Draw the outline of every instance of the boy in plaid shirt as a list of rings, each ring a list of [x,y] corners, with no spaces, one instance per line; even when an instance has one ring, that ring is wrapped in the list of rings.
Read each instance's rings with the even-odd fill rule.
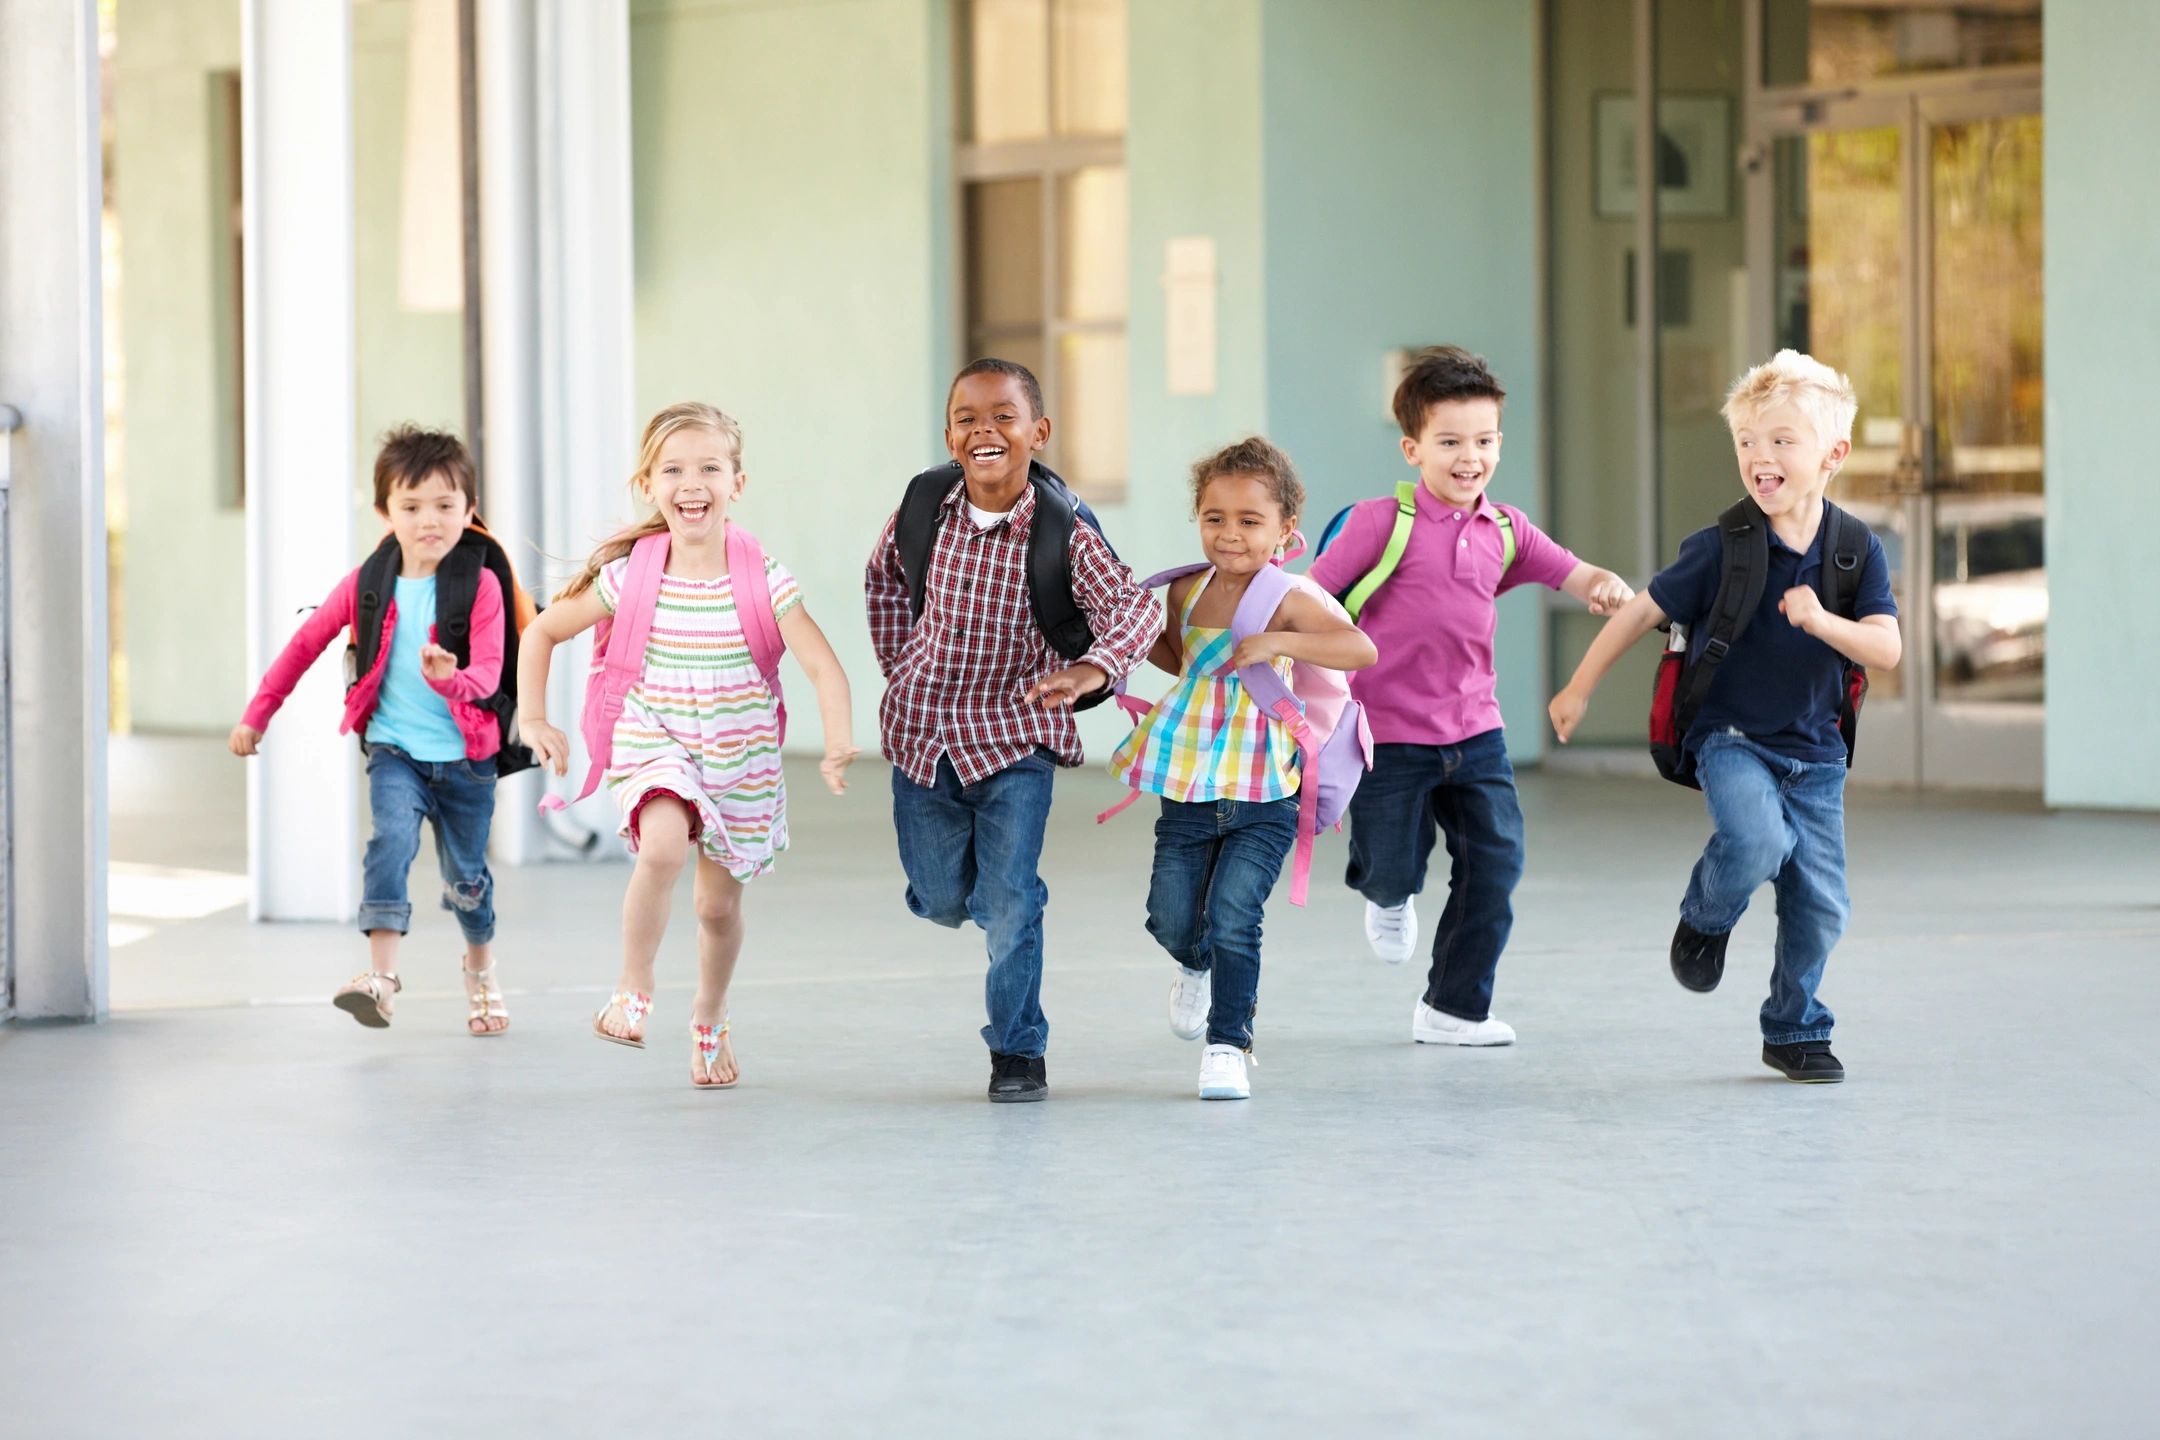
[[[899,511],[883,529],[866,570],[866,606],[876,654],[888,684],[880,708],[881,747],[891,761],[895,824],[911,912],[950,928],[972,919],[987,932],[986,1041],[991,1051],[990,1100],[1004,1102],[1046,1099],[1046,1023],[1039,1001],[1046,888],[1038,868],[1056,766],[1079,766],[1084,758],[1071,707],[1084,696],[1103,690],[1141,664],[1162,629],[1159,605],[1090,525],[1073,522],[1068,552],[1072,598],[1094,639],[1069,665],[1039,628],[1028,585],[1028,541],[1044,500],[1030,464],[1051,430],[1036,377],[1018,363],[985,358],[964,368],[949,391],[946,441],[960,472],[939,502],[916,616],[901,552]]]

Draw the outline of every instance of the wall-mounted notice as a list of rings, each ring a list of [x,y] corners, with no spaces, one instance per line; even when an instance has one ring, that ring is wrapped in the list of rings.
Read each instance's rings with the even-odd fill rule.
[[[1166,243],[1163,282],[1166,292],[1166,373],[1168,394],[1175,396],[1213,395],[1217,388],[1216,337],[1217,266],[1215,241],[1209,236],[1171,237]]]

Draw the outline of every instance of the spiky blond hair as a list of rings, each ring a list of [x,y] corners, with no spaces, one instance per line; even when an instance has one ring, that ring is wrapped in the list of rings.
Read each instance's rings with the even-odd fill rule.
[[[1736,429],[1766,411],[1789,402],[1812,420],[1825,447],[1850,438],[1858,407],[1856,391],[1848,377],[1809,355],[1786,348],[1741,376],[1730,389],[1721,411],[1730,428]]]

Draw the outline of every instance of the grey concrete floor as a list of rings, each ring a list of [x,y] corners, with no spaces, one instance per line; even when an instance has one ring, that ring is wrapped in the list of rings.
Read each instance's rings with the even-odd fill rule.
[[[217,901],[239,861],[235,775],[198,745],[136,743],[116,759],[116,846],[135,927],[113,958],[118,1016],[101,1027],[0,1030],[0,1432],[10,1436],[576,1435],[645,1431],[794,1435],[2151,1435],[2160,1429],[2152,1297],[2160,1283],[2160,1110],[2149,1039],[2160,1027],[2160,821],[1856,792],[1850,817],[1855,923],[1827,978],[1849,1084],[1794,1088],[1759,1066],[1755,1025],[1773,926],[1766,899],[1742,924],[1724,989],[1702,998],[1672,984],[1662,952],[1703,823],[1694,798],[1657,782],[1526,776],[1531,862],[1496,1008],[1522,1032],[1512,1050],[1446,1053],[1407,1041],[1422,970],[1371,960],[1327,840],[1310,911],[1271,908],[1251,1103],[1191,1099],[1199,1052],[1165,1029],[1166,963],[1141,931],[1148,820],[1093,827],[1108,780],[1064,775],[1048,850],[1050,1103],[984,1104],[979,941],[904,916],[879,764],[840,802],[794,774],[796,850],[753,894],[735,1013],[744,1084],[726,1095],[687,1088],[688,927],[672,934],[648,1053],[597,1043],[584,1027],[611,979],[621,867],[565,864],[502,875],[503,959],[514,1029],[497,1041],[463,1036],[449,917],[424,910],[404,968],[412,986],[389,1032],[363,1031],[324,1002],[363,951],[340,927],[249,927]]]

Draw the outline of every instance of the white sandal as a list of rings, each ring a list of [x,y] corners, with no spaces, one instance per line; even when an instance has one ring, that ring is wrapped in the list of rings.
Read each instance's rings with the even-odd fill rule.
[[[462,973],[474,984],[469,995],[468,1033],[476,1037],[488,1037],[506,1033],[508,1017],[504,996],[494,981],[495,966],[492,962],[486,967],[477,971],[461,966]],[[485,1023],[497,1019],[505,1022],[500,1028]],[[472,1028],[478,1022],[481,1028]]]
[[[730,1032],[730,1021],[724,1017],[717,1026],[695,1024],[691,1026],[695,1050],[695,1060],[704,1079],[693,1077],[693,1088],[701,1090],[716,1090],[734,1088],[740,1081],[739,1063],[737,1077],[723,1082],[712,1079],[723,1042]]]
[[[392,1013],[385,1003],[402,990],[401,982],[395,973],[369,971],[355,977],[333,996],[333,1005],[352,1015],[358,1023],[370,1028],[389,1028]],[[388,982],[390,989],[386,996],[382,991],[382,982]]]
[[[596,1015],[593,1025],[594,1033],[603,1040],[635,1048],[645,1048],[642,1025],[652,1009],[652,996],[640,992],[616,991]],[[618,1036],[609,1033],[602,1027],[609,1009],[619,1009],[630,1024],[639,1027],[635,1037]]]

